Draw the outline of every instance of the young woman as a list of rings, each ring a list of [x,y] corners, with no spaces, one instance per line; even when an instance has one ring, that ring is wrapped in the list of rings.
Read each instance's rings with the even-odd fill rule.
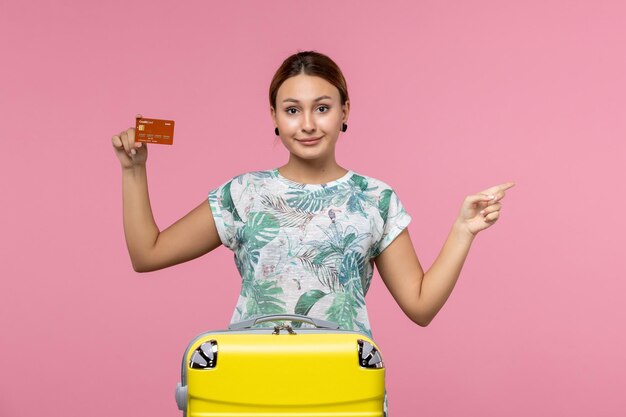
[[[133,268],[139,272],[158,270],[202,256],[223,244],[235,253],[235,261],[242,278],[242,289],[230,322],[273,313],[303,314],[335,322],[345,329],[361,331],[372,337],[364,299],[371,281],[374,263],[388,290],[408,318],[420,326],[427,326],[442,307],[453,289],[474,237],[497,221],[505,191],[514,183],[505,183],[466,197],[441,252],[430,269],[425,274],[416,256],[407,227],[411,219],[394,190],[384,182],[340,166],[335,159],[335,147],[341,132],[346,132],[350,106],[346,82],[338,66],[327,55],[307,50],[288,57],[278,69],[270,85],[269,103],[276,134],[289,152],[289,160],[283,167],[240,174],[208,192],[208,198],[185,216],[161,232],[154,221],[149,201],[146,172],[147,146],[136,141],[133,127],[112,137],[113,146],[122,166],[123,184],[124,230]]]

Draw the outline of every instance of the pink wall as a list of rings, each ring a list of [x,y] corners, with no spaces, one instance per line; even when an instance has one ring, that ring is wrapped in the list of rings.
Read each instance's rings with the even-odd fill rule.
[[[518,184],[507,192],[500,220],[476,238],[456,288],[438,316],[425,329],[415,325],[401,312],[377,274],[367,297],[374,336],[382,348],[387,368],[390,416],[624,416],[626,376],[625,334],[624,177],[626,118],[626,4],[620,1],[477,1],[157,2],[39,2],[1,1],[0,6],[1,231],[0,275],[0,416],[178,416],[173,392],[180,375],[180,360],[188,342],[198,333],[227,326],[240,287],[231,252],[223,247],[197,260],[152,273],[138,274],[131,267],[123,234],[120,166],[111,148],[111,136],[133,125],[135,113],[177,121],[174,146],[151,146],[148,164],[150,195],[156,223],[164,229],[205,199],[208,191],[238,173],[283,165],[288,153],[274,138],[266,95],[272,74],[285,57],[300,50],[313,49],[330,55],[344,69],[353,102],[348,131],[340,139],[337,158],[342,165],[390,183],[414,218],[409,228],[421,263],[426,270],[436,258],[465,196],[509,180]]]

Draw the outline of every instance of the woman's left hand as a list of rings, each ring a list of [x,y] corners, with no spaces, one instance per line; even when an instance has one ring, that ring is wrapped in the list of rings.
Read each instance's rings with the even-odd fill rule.
[[[457,221],[473,236],[494,224],[499,217],[499,213],[502,205],[501,201],[505,195],[504,191],[514,186],[513,182],[506,183],[491,187],[474,195],[467,196],[464,201]]]

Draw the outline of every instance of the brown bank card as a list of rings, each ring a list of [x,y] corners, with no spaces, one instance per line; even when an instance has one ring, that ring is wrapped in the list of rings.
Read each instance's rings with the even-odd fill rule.
[[[173,145],[174,122],[173,120],[169,120],[145,118],[136,118],[136,124],[135,128],[136,130],[135,141],[140,142],[158,144],[166,144]]]

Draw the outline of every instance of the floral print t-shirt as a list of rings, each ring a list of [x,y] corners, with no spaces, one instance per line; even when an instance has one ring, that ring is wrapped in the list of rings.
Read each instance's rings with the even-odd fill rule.
[[[375,258],[407,227],[411,220],[393,189],[381,181],[349,170],[342,178],[323,184],[301,184],[285,178],[276,169],[249,172],[237,176],[209,192],[208,199],[221,242],[234,252],[234,259],[242,280],[241,291],[230,323],[264,315],[281,313],[300,314],[335,322],[343,329],[360,331],[372,337],[365,299],[373,274]],[[274,326],[270,321],[256,326],[261,327]],[[294,321],[291,326],[299,327],[307,325]]]

